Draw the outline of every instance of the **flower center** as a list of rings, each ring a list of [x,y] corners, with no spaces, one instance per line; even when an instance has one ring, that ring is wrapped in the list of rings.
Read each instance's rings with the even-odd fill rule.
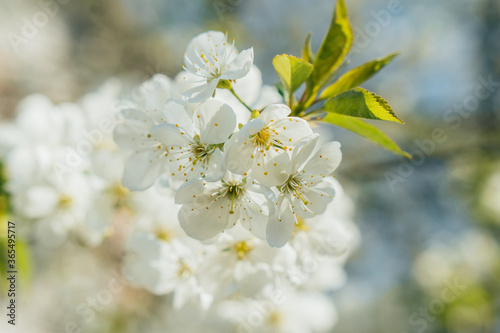
[[[178,275],[179,278],[187,278],[191,276],[192,275],[192,271],[191,269],[184,261],[180,260],[179,262]]]
[[[206,148],[203,144],[199,143],[199,144],[193,147],[191,151],[194,156],[195,156],[195,162],[194,160],[193,164],[196,164],[196,162],[204,159],[208,156],[209,153]]]
[[[285,183],[280,187],[279,188],[280,192],[284,193],[285,194],[290,194],[296,197],[299,197],[304,203],[306,206],[309,202],[303,197],[302,192],[302,188],[303,182],[300,178],[300,175],[296,174],[292,175],[290,175]]]
[[[246,242],[244,241],[239,241],[241,242],[237,242],[234,246],[234,248],[236,252],[238,260],[240,260],[244,259],[247,255],[247,254],[253,250],[253,247]]]
[[[219,59],[210,52],[209,51],[208,56],[204,53],[201,53],[200,57],[203,61],[203,68],[209,73],[211,77],[209,81],[220,77],[222,73],[222,69],[220,68],[221,62],[220,64]]]
[[[110,187],[108,190],[109,195],[114,199],[114,204],[116,209],[117,208],[126,207],[128,203],[128,199],[130,192],[131,191],[120,184],[116,184],[116,185]]]
[[[302,182],[299,178],[299,175],[290,175],[284,184],[279,188],[282,193],[295,193],[297,190],[302,188]]]
[[[196,143],[192,147],[190,151],[193,157],[189,157],[189,161],[190,161],[192,165],[196,165],[199,161],[200,162],[207,164],[210,157],[215,150],[216,148],[220,148],[220,145],[203,145],[205,144],[199,142],[200,140],[199,135],[197,135],[193,138]]]
[[[69,196],[65,194],[63,194],[59,197],[58,206],[62,209],[67,209],[71,207],[73,202],[73,199]]]
[[[230,209],[229,214],[235,214],[234,209],[235,203],[238,199],[243,193],[244,189],[243,190],[244,182],[235,182],[237,181],[230,182],[226,182],[222,179],[222,184],[224,189],[222,192],[222,196],[225,197],[227,196],[230,201],[231,199],[231,205]]]
[[[267,127],[266,127],[260,131],[252,136],[251,139],[255,146],[261,148],[269,148],[272,140],[272,130]]]
[[[170,230],[165,228],[160,228],[156,230],[155,234],[157,238],[162,240],[166,242],[170,242],[174,237],[174,235],[173,231]]]
[[[268,319],[269,324],[273,326],[279,326],[283,321],[283,316],[280,312],[276,311],[272,311],[268,316],[267,321]]]

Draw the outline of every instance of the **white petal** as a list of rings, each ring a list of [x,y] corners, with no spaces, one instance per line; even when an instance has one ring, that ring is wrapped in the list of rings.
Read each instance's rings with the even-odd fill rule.
[[[282,247],[290,240],[296,221],[295,215],[294,215],[289,202],[286,197],[282,196],[278,202],[278,210],[276,215],[268,222],[267,229],[267,240],[270,246],[275,247]]]
[[[190,180],[192,181],[187,182],[180,187],[176,193],[175,198],[175,203],[178,204],[197,205],[201,205],[205,206],[211,203],[214,199],[209,196],[215,193],[220,189],[220,182],[208,182],[202,179]]]
[[[9,178],[9,185],[12,191],[17,187],[31,186],[38,178],[42,176],[52,167],[54,160],[53,149],[44,145],[31,144],[29,145],[21,145],[12,150],[6,157],[5,165]],[[72,156],[67,155],[62,174],[66,174],[67,165],[70,165],[67,161],[73,162]],[[81,156],[75,153],[78,163],[72,164],[70,166],[76,168],[83,164]]]
[[[308,123],[308,122],[303,119],[295,117],[288,117],[282,119],[278,121],[273,122],[269,127],[274,130],[275,135],[275,139],[282,143],[284,145],[289,147],[294,146],[301,140],[312,135],[313,132]]]
[[[137,153],[133,153],[128,159],[126,163],[122,183],[123,185],[133,191],[141,191],[146,189],[153,185],[160,175],[165,172],[165,160],[158,157],[154,152],[147,151]]]
[[[193,103],[199,103],[204,101],[212,97],[219,81],[219,79],[213,79],[208,82],[202,84],[196,87],[190,89],[184,92],[183,95],[187,100],[188,102]]]
[[[233,84],[233,88],[236,93],[247,105],[252,106],[257,100],[259,96],[261,91],[262,81],[262,76],[261,71],[256,67],[258,66],[253,65],[250,70],[248,74],[240,79],[236,80]]]
[[[274,212],[275,201],[274,194],[270,189],[255,183],[248,177],[247,183],[250,182],[250,184],[246,186],[246,194],[242,203],[247,208],[243,212],[242,216],[245,216],[245,220],[241,220],[243,226],[250,230],[254,235],[262,239],[265,239],[267,225],[269,218]]]
[[[300,216],[306,218],[312,217],[318,214],[322,214],[326,209],[328,204],[332,202],[335,191],[331,183],[322,180],[317,184],[302,191],[302,196],[306,203],[301,199],[295,196],[293,200],[293,205],[295,206],[294,211]]]
[[[140,95],[136,97],[140,100],[139,106],[158,122],[161,122],[162,111],[166,102],[176,94],[176,89],[171,79],[162,74],[155,74],[152,78],[142,84],[139,89]]]
[[[177,280],[178,260],[177,256],[168,243],[159,240],[154,236],[150,234],[135,234],[128,245],[127,254],[125,258],[124,273],[134,285],[137,285],[146,289],[152,293],[158,295],[162,295],[172,291],[175,288]]]
[[[181,95],[181,98],[184,94],[184,93],[190,89],[200,86],[201,82],[206,83],[206,79],[200,77],[186,70],[178,73],[175,78],[175,84]]]
[[[214,237],[226,228],[227,220],[227,211],[225,212],[221,209],[218,208],[218,203],[216,203],[211,205],[208,210],[204,207],[197,209],[192,206],[184,205],[179,212],[179,221],[181,226],[188,236],[200,240],[205,240]]]
[[[189,135],[189,136],[194,137],[195,133],[192,123],[192,111],[188,104],[183,101],[179,100],[169,100],[165,105],[165,119],[167,123],[178,125],[178,126],[183,128]]]
[[[162,124],[154,126],[151,130],[151,135],[166,146],[169,147],[173,146],[185,148],[189,147],[189,144],[195,143],[183,128],[177,127],[173,124]]]
[[[246,124],[242,127],[238,133],[238,139],[243,141],[244,140],[248,139],[248,137],[255,134],[259,132],[266,126],[266,122],[264,120],[257,118],[251,120]]]
[[[342,154],[340,148],[340,143],[335,141],[336,142],[330,142],[322,146],[307,163],[304,167],[305,174],[307,178],[322,178],[331,175],[336,169],[339,165],[342,158]]]
[[[205,64],[205,60],[200,56],[204,53],[207,53],[214,49],[214,52],[219,53],[218,49],[227,49],[223,46],[227,40],[227,36],[223,32],[215,31],[208,31],[198,35],[191,40],[186,49],[185,62],[186,68],[190,69],[193,61],[197,64],[198,67],[203,68]]]
[[[31,188],[30,188],[22,195],[17,195],[13,197],[13,204],[17,212],[20,212],[28,218],[41,218],[53,213],[59,199],[59,195],[53,188],[45,186],[36,186]]]
[[[21,101],[17,107],[19,113],[17,117],[16,122],[28,138],[35,142],[42,140],[45,142],[53,142],[59,139],[59,134],[63,131],[61,119],[54,114],[54,106],[50,100],[46,96],[39,94],[34,94],[26,97]]]
[[[229,171],[239,175],[242,175],[247,172],[250,168],[252,164],[252,159],[251,157],[254,153],[255,148],[253,144],[248,139],[242,142],[237,139],[237,135],[228,140],[224,146],[224,158],[225,166]]]
[[[252,48],[241,51],[237,56],[229,65],[229,69],[224,71],[221,76],[222,79],[227,79],[232,80],[241,78],[248,74],[253,64],[254,56],[253,48]]]
[[[290,159],[288,154],[284,151],[279,149],[275,149],[271,147],[269,150],[264,150],[264,153],[258,151],[253,160],[250,175],[263,185],[270,187],[281,185],[286,181],[289,175],[287,171],[290,164]]]
[[[24,134],[18,127],[13,124],[9,123],[0,123],[0,156],[5,156],[6,152],[12,148],[19,145],[20,143],[24,141]]]
[[[293,150],[292,155],[291,174],[292,174],[299,170],[302,170],[302,168],[309,159],[317,144],[319,137],[318,133],[313,135],[300,141]]]
[[[154,142],[154,139],[148,138],[149,131],[154,124],[151,118],[142,112],[136,109],[126,109],[121,111],[124,121],[123,123],[117,125],[114,130],[113,136],[116,143],[123,149],[131,150],[136,149],[140,149]]]
[[[197,292],[195,282],[194,284],[194,280],[193,276],[186,281],[182,281],[182,283],[177,284],[175,290],[172,302],[174,309],[178,310],[185,306],[187,302],[191,300],[195,297]]]
[[[198,129],[200,134],[200,142],[206,144],[217,144],[225,142],[234,131],[236,126],[236,117],[234,112],[228,105],[216,100],[212,99],[201,104],[195,109],[193,118],[195,129]]]
[[[258,117],[260,119],[264,120],[265,124],[271,122],[271,120],[276,121],[283,118],[287,117],[291,112],[290,108],[286,105],[282,104],[274,104],[267,106],[261,113]]]
[[[205,172],[205,179],[210,182],[213,182],[221,179],[223,175],[222,172],[223,155],[222,151],[218,148],[216,148],[214,152],[210,155],[209,162],[207,168]]]

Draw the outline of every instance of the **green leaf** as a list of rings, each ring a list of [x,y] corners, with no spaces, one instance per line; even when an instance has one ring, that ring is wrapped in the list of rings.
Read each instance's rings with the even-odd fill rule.
[[[323,120],[323,121],[342,127],[366,138],[392,152],[406,157],[411,159],[411,155],[404,151],[399,148],[397,144],[392,141],[388,136],[375,126],[371,125],[360,119],[355,118],[343,115],[329,113]]]
[[[388,104],[383,98],[365,89],[359,87],[345,92],[328,100],[327,101],[324,106],[324,110],[330,112],[354,117],[370,119],[375,119],[398,122],[404,124],[404,122],[397,117],[390,106]]]
[[[389,54],[384,57],[372,60],[358,67],[351,70],[343,75],[335,82],[328,87],[321,93],[320,98],[325,99],[330,98],[349,90],[361,84],[369,79],[383,68],[397,56],[400,52],[395,52],[390,54]]]
[[[322,85],[323,81],[331,75],[341,64],[352,45],[353,39],[353,33],[348,18],[347,9],[344,0],[338,0],[332,20],[328,31],[319,49],[313,64],[314,68],[310,81],[313,90]]]
[[[274,67],[286,91],[287,91],[291,94],[309,77],[313,69],[313,65],[306,61],[302,59],[289,55],[284,54],[274,57],[273,62]]]
[[[302,51],[302,58],[307,61],[311,63],[313,63],[314,59],[311,48],[311,44],[310,40],[311,34],[310,32],[306,37]]]

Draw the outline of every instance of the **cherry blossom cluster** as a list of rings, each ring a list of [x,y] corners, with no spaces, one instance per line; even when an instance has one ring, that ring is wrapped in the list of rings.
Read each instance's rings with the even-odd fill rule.
[[[324,212],[335,194],[331,176],[341,161],[340,143],[334,142],[318,145],[318,137],[303,118],[289,116],[292,110],[286,105],[280,103],[281,97],[257,101],[265,107],[249,107],[244,99],[254,91],[247,92],[244,80],[251,74],[253,62],[253,48],[238,53],[233,43],[227,43],[227,34],[211,31],[196,36],[188,45],[184,58],[184,73],[180,74],[188,90],[176,92],[165,77],[156,77],[144,84],[145,102],[122,110],[123,122],[115,130],[114,139],[121,148],[132,152],[126,163],[123,185],[132,190],[144,190],[161,178],[176,190],[175,202],[182,205],[179,214],[180,225],[188,235],[199,240],[207,240],[240,223],[258,238],[266,239],[271,246],[280,247],[288,242],[299,218],[309,218]],[[244,108],[243,112],[234,109],[217,87],[226,87]],[[155,85],[154,89],[148,91],[148,85]],[[256,101],[248,101],[251,106]]]
[[[357,230],[352,221],[352,203],[332,174],[341,161],[340,143],[322,141],[305,119],[294,117],[276,87],[263,85],[260,71],[253,63],[253,48],[239,52],[225,33],[209,31],[196,37],[188,45],[184,58],[184,70],[173,79],[158,73],[128,94],[119,80],[111,79],[96,92],[86,95],[75,103],[54,104],[44,95],[30,95],[19,104],[15,121],[0,123],[0,157],[4,166],[13,217],[33,241],[34,248],[56,248],[68,242],[93,247],[111,243],[124,253],[120,265],[124,275],[133,285],[155,295],[162,295],[166,311],[175,311],[175,315],[166,317],[161,331],[182,332],[256,331],[261,332],[320,332],[330,330],[336,320],[335,308],[324,292],[340,287],[345,281],[343,265],[359,240]]]

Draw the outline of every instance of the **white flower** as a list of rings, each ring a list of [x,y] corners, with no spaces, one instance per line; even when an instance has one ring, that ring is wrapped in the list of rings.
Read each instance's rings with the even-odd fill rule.
[[[289,276],[294,284],[301,284],[305,282],[310,289],[323,290],[335,289],[345,283],[346,277],[342,266],[357,246],[359,241],[359,231],[352,221],[353,213],[353,205],[350,199],[344,192],[339,182],[332,178],[328,179],[334,189],[335,195],[333,201],[324,213],[306,219],[298,216],[289,245],[298,252],[297,272],[289,272]]]
[[[125,274],[136,285],[144,288],[156,295],[162,295],[174,292],[173,302],[174,308],[181,308],[186,302],[196,299],[202,307],[207,307],[211,301],[211,297],[202,291],[198,284],[195,276],[195,272],[202,258],[201,253],[196,252],[179,240],[175,239],[168,242],[151,234],[139,234],[133,236],[129,243],[124,269]]]
[[[164,154],[168,155],[169,169],[173,178],[185,181],[198,177],[204,177],[211,181],[222,178],[221,166],[223,154],[220,148],[233,132],[236,126],[236,117],[232,109],[227,105],[214,99],[210,99],[199,105],[194,111],[192,117],[178,116],[176,122],[154,126],[151,130],[151,134],[166,148]],[[169,114],[176,115],[186,115],[192,112],[185,103],[171,101],[166,107]]]
[[[115,127],[114,134],[114,140],[122,149],[132,151],[132,153],[126,163],[122,182],[124,186],[132,190],[137,191],[143,190],[149,187],[167,170],[166,147],[151,135],[151,128],[155,125],[168,122],[168,116],[165,110],[165,105],[169,99],[176,96],[175,90],[171,81],[168,77],[157,74],[151,79],[142,84],[138,91],[135,100],[121,111],[123,122]]]
[[[198,242],[188,237],[179,225],[178,214],[180,206],[175,204],[174,197],[174,192],[161,186],[155,186],[145,191],[134,193],[133,210],[135,214],[133,224],[132,233],[149,233],[154,234],[159,238],[168,241],[175,239],[182,239],[182,241],[191,241],[197,244]]]
[[[197,77],[200,84],[196,87],[188,90],[184,94],[188,99],[188,101],[194,103],[204,101],[213,95],[220,79],[233,80],[244,77],[249,71],[252,65],[254,56],[252,48],[245,50],[240,53],[234,48],[234,38],[232,44],[228,46],[227,39],[227,35],[221,32],[213,31],[208,31],[197,36],[188,44],[184,58],[184,68],[190,73]],[[192,79],[188,75],[186,79]]]
[[[79,102],[85,118],[86,126],[85,140],[92,145],[92,150],[90,156],[91,162],[98,155],[102,155],[103,152],[107,153],[111,153],[117,150],[117,146],[113,139],[113,130],[116,123],[116,113],[122,105],[120,104],[119,99],[122,88],[120,80],[112,78],[107,80],[98,90],[87,94],[81,98]],[[123,155],[123,150],[119,152]]]
[[[327,179],[339,165],[341,160],[340,144],[336,142],[330,142],[321,147],[315,154],[311,156],[318,140],[318,135],[314,135],[301,141],[293,151],[291,162],[287,171],[288,179],[279,187],[280,193],[278,198],[276,214],[269,222],[267,228],[267,239],[270,245],[278,247],[283,246],[290,238],[297,222],[297,215],[303,218],[312,217],[325,211],[328,203],[332,202],[335,191],[332,185]]]
[[[195,180],[187,183],[180,188],[176,194],[176,203],[183,205],[179,213],[179,220],[182,227],[189,236],[201,240],[205,240],[213,237],[226,229],[233,227],[238,221],[258,237],[265,237],[265,229],[268,218],[273,212],[274,195],[271,190],[258,184],[252,179],[227,173],[222,180],[215,182],[208,182],[203,179]]]
[[[359,236],[357,229],[352,221],[353,212],[351,199],[344,192],[342,187],[339,182],[332,178],[328,177],[324,181],[329,183],[335,195],[331,203],[323,214],[318,214],[309,218],[303,218],[297,215],[297,222],[295,225],[293,235],[290,241],[290,245],[299,253],[302,261],[304,261],[311,257],[333,257],[339,259],[343,264],[357,244]]]
[[[49,173],[56,171],[61,178],[69,170],[64,170],[59,167],[68,157],[69,147],[75,147],[81,140],[84,121],[79,108],[74,104],[67,103],[59,105],[53,105],[49,99],[42,95],[30,95],[21,101],[17,109],[18,115],[14,122],[0,125],[0,150],[6,155],[2,157],[5,163],[9,179],[9,190],[16,191],[41,180]],[[85,165],[79,161],[78,165],[72,165],[71,171],[81,171]]]
[[[219,313],[228,320],[237,323],[237,328],[233,331],[242,332],[279,333],[309,333],[330,332],[337,321],[338,317],[336,309],[328,297],[320,293],[303,290],[299,291],[278,289],[280,290],[269,290],[263,299],[253,299],[249,298],[240,300],[227,300],[220,303]]]
[[[286,273],[295,267],[296,257],[295,251],[289,246],[281,248],[271,248],[266,242],[251,236],[240,224],[220,235],[210,252],[206,256],[200,267],[201,274],[198,280],[204,289],[214,295],[216,299],[226,298],[230,295],[239,294],[248,297],[254,297],[259,294],[265,289],[274,285],[287,278]]]
[[[259,331],[260,332],[276,332],[299,333],[326,332],[331,331],[338,319],[337,311],[328,297],[320,293],[299,291],[300,292],[291,292],[284,296],[285,300],[282,304],[278,304],[267,313],[267,317]]]
[[[64,181],[59,181],[57,177],[45,177],[51,179],[38,183],[33,183],[28,187],[22,191],[13,193],[12,203],[15,214],[36,223],[34,227],[36,237],[42,245],[55,246],[61,244],[66,238],[69,232],[74,231],[85,223],[91,208],[92,202],[95,192],[92,176],[87,176],[81,173],[74,172],[65,177]]]
[[[288,106],[281,104],[274,104],[265,108],[260,115],[243,126],[240,131],[229,140],[225,147],[225,162],[229,171],[245,176],[250,169],[251,176],[264,185],[269,186],[275,186],[283,184],[288,177],[286,170],[289,165],[289,153],[301,139],[312,135],[312,131],[307,122],[299,117],[288,117],[291,111]]]

